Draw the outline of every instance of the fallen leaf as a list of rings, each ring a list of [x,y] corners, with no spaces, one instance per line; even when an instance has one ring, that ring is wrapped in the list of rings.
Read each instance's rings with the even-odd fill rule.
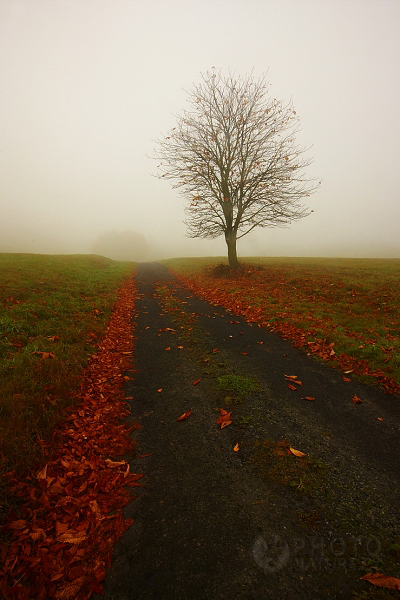
[[[292,385],[293,384],[288,384],[288,388],[294,391],[298,390],[297,389],[296,386]]]
[[[238,452],[240,448],[239,449],[239,444],[237,443],[234,447],[234,451],[237,452]]]
[[[290,452],[294,455],[298,457],[302,457],[306,456],[306,454],[302,452],[291,447],[289,447]]]
[[[46,464],[44,468],[38,472],[37,477],[37,479],[46,479],[47,477],[47,472],[48,464]]]
[[[240,354],[247,356],[248,356],[248,352],[243,352]]]
[[[220,410],[221,416],[216,420],[217,424],[221,424],[221,429],[231,424],[232,423],[231,418],[231,412],[228,412],[221,408],[218,410]]]
[[[286,379],[290,379],[294,380],[297,379],[297,375],[288,375],[284,374],[284,376]]]
[[[213,353],[217,353],[220,351],[216,348],[214,348],[213,351]]]
[[[83,541],[88,537],[84,532],[78,532],[71,530],[70,530],[63,533],[57,537],[57,541],[69,543],[74,544],[79,544]]]
[[[362,403],[362,400],[355,394],[352,400],[354,404],[361,403]]]
[[[161,388],[156,391],[160,393],[161,391],[162,393],[162,388]]]
[[[346,374],[349,374],[353,372],[354,371],[352,368],[351,370],[347,370],[342,373]]]
[[[17,521],[13,521],[7,525],[12,529],[24,529],[27,525],[27,521],[25,520],[15,520]]]
[[[178,345],[180,346],[177,346],[178,349],[182,349],[185,347]]]
[[[166,347],[165,350],[165,351],[169,351],[170,349],[170,347]]]
[[[192,411],[190,410],[186,412],[180,416],[177,420],[178,421],[180,421],[188,418],[190,415]]]
[[[201,378],[198,379],[194,381],[193,380],[193,385],[197,385],[201,380]]]
[[[347,382],[351,382],[351,379],[346,377],[343,377],[343,381]]]
[[[400,579],[382,574],[378,573],[369,573],[359,578],[362,580],[366,580],[376,586],[382,587],[399,591],[400,589]]]
[[[62,589],[58,590],[55,596],[56,600],[74,600],[77,596],[77,594],[81,589],[87,580],[87,578],[82,576],[75,580],[66,584]]]
[[[127,464],[126,461],[113,461],[109,459],[105,459],[105,461],[104,461],[109,468],[115,468],[119,466]]]
[[[301,399],[310,401],[314,401],[315,399],[316,398],[309,396],[305,396],[307,397],[302,397]]]
[[[40,355],[42,360],[48,358],[55,358],[55,354],[51,352],[36,352],[33,354]]]
[[[383,421],[383,418],[378,417],[379,422],[380,421]]]

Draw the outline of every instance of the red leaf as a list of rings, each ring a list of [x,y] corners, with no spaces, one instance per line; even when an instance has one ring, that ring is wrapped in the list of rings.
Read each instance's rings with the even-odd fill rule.
[[[364,402],[355,394],[352,400],[354,404],[360,403]]]
[[[12,522],[8,524],[8,527],[12,529],[25,529],[27,525],[27,521],[25,520],[15,520],[17,521],[12,521]]]
[[[400,591],[400,579],[382,574],[378,573],[369,573],[359,578],[362,580],[366,580],[373,584],[373,585],[390,589]]]
[[[198,379],[194,381],[193,380],[193,385],[197,385],[201,380],[201,378]]]
[[[190,410],[186,412],[180,416],[177,420],[177,421],[181,421],[188,418],[190,415],[192,411]]]
[[[298,390],[297,389],[296,386],[292,385],[293,384],[288,384],[288,388],[294,391]]]
[[[302,452],[291,447],[289,447],[290,452],[294,455],[298,457],[302,457],[306,456],[306,454]]]
[[[231,424],[232,423],[231,418],[231,412],[228,412],[221,408],[218,410],[220,410],[221,416],[216,420],[217,424],[221,424],[221,429]]]

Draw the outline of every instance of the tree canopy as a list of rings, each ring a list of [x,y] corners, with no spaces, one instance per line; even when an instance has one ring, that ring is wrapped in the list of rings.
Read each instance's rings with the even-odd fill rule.
[[[295,136],[299,130],[299,120],[291,101],[283,102],[268,95],[268,82],[263,78],[255,80],[251,74],[243,78],[230,74],[226,77],[212,71],[202,75],[202,82],[188,92],[189,109],[177,117],[177,124],[168,134],[158,141],[155,157],[160,160],[159,177],[172,180],[174,188],[179,188],[187,203],[185,210],[189,237],[215,238],[224,234],[228,247],[229,264],[237,267],[236,241],[257,227],[284,227],[293,221],[308,216],[310,212],[300,201],[315,191],[319,184],[305,177],[305,169],[313,161],[304,155],[308,149],[296,145]]]

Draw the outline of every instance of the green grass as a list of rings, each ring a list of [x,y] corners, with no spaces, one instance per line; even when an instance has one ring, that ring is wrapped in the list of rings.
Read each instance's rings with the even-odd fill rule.
[[[246,395],[258,391],[260,388],[259,384],[257,380],[253,378],[230,374],[226,374],[217,378],[217,388],[220,389],[235,392],[241,395]]]
[[[172,258],[163,263],[203,291],[208,299],[234,309],[239,314],[250,307],[255,320],[266,322],[282,334],[287,330],[290,338],[290,325],[306,333],[307,341],[324,340],[334,344],[336,356],[343,353],[355,359],[366,360],[373,370],[379,369],[400,384],[400,259],[342,259],[320,258],[245,258],[241,260],[242,270],[232,274],[223,270],[217,276],[214,269],[218,265],[227,263],[225,258]]]
[[[42,456],[41,440],[46,440],[55,425],[63,415],[66,407],[74,403],[74,394],[79,384],[80,375],[102,334],[116,299],[116,294],[124,279],[133,271],[134,263],[118,262],[96,255],[66,255],[0,254],[0,374],[1,386],[0,409],[0,443],[1,473],[11,470],[21,472],[32,467]],[[1,502],[5,511],[4,488],[0,487]]]
[[[319,485],[327,470],[327,465],[318,459],[314,459],[310,454],[303,457],[297,457],[287,451],[290,445],[288,440],[277,442],[267,439],[261,442],[256,442],[255,447],[255,451],[252,460],[259,470],[261,476],[283,485],[288,485],[300,493],[311,494],[316,484]]]

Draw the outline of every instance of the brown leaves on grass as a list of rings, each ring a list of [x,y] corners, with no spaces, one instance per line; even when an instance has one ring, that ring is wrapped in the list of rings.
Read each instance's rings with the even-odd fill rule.
[[[217,424],[220,424],[221,428],[221,429],[231,424],[232,423],[231,416],[232,413],[230,412],[225,411],[224,409],[220,408],[219,411],[220,409],[221,416],[216,420]]]
[[[399,591],[400,589],[400,579],[382,574],[378,573],[368,573],[360,578],[360,580],[366,580],[373,584],[373,585]]]
[[[306,454],[302,452],[291,447],[287,439],[282,440],[273,444],[273,453],[277,456],[295,455],[300,458],[306,456]]]
[[[106,332],[82,377],[81,387],[77,395],[80,402],[77,406],[69,409],[69,414],[52,437],[58,437],[58,444],[47,451],[47,463],[36,475],[19,482],[9,473],[10,482],[17,496],[24,501],[19,520],[11,514],[3,529],[11,535],[9,542],[2,547],[3,566],[0,572],[0,589],[5,600],[51,599],[62,600],[86,600],[93,593],[104,593],[100,582],[106,577],[105,566],[110,566],[113,547],[116,541],[133,521],[123,517],[122,508],[132,500],[128,489],[141,484],[137,482],[143,475],[130,473],[129,464],[118,457],[132,452],[134,444],[129,435],[133,428],[119,422],[130,413],[120,390],[124,380],[123,374],[131,367],[130,358],[133,336],[130,322],[134,306],[135,289],[133,279],[129,279],[120,291]]]
[[[363,401],[355,394],[352,400],[354,404],[362,403]]]
[[[49,358],[55,358],[55,354],[51,352],[38,352],[40,351],[36,352],[33,354],[41,356],[41,360],[43,360]]]
[[[321,319],[291,310],[289,304],[293,290],[283,270],[269,268],[268,278],[254,270],[235,278],[235,289],[230,279],[215,279],[202,274],[192,278],[175,273],[179,280],[187,287],[213,304],[223,306],[237,315],[245,317],[247,322],[257,322],[277,333],[284,339],[290,339],[294,347],[304,347],[308,354],[314,354],[325,360],[334,361],[337,367],[356,374],[371,376],[378,380],[388,393],[400,393],[400,385],[390,375],[388,371],[381,368],[372,367],[367,360],[335,351],[335,342],[330,342],[328,338],[335,331],[336,323],[330,319]],[[302,275],[296,285],[296,296],[311,301],[308,295],[312,290],[321,286],[321,281],[309,271],[306,278]],[[244,296],[252,297],[253,290],[257,290],[257,297],[264,295],[264,303],[260,306],[251,306],[249,300]],[[342,283],[338,282],[336,288],[339,301],[343,300]],[[333,295],[333,283],[326,287],[328,297]],[[270,296],[279,301],[277,305],[269,305]],[[346,336],[359,338],[357,333],[349,331]],[[386,332],[386,340],[397,339]],[[275,307],[280,303],[285,306],[285,311]],[[318,301],[314,294],[311,298],[312,303]],[[332,304],[332,300],[327,298],[323,301]],[[290,279],[294,276],[291,270]]]

